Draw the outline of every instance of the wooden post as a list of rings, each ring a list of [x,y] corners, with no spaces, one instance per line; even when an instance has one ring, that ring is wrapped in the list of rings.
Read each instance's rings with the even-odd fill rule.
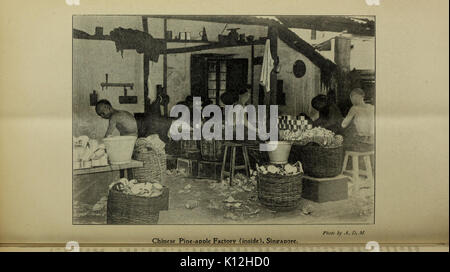
[[[269,26],[268,35],[269,40],[270,38],[270,48],[272,57],[274,61],[277,59],[278,55],[278,32],[276,27]],[[273,70],[270,75],[270,104],[272,105],[276,105],[277,103],[277,75]]]
[[[335,37],[334,54],[334,58],[335,62],[338,67],[338,73],[339,79],[337,82],[337,96],[338,105],[341,110],[343,114],[347,114],[350,107],[349,92],[351,87],[349,78],[350,62],[351,40],[345,37]]]
[[[143,77],[144,83],[144,114],[147,114],[147,112],[150,107],[149,100],[148,102],[149,88],[148,84],[149,72],[149,62],[150,60],[148,56],[144,52],[143,59],[143,73],[144,79]],[[148,27],[148,20],[146,17],[142,17],[143,30],[147,33],[149,32]]]
[[[167,61],[167,38],[168,40],[167,33],[167,20],[168,19],[164,18],[164,46],[163,65],[163,94],[166,95],[167,95],[167,66],[168,68]],[[164,116],[167,117],[168,115],[168,104],[165,104],[164,107]]]
[[[250,63],[251,67],[251,87],[250,100],[250,104],[253,104],[254,102],[254,46],[252,43],[251,48],[251,59]]]
[[[335,40],[335,54],[334,58],[336,65],[340,67],[343,71],[348,72],[350,69],[350,59],[351,41],[349,38],[343,37],[336,37]]]
[[[147,33],[149,33],[148,26],[148,21],[147,17],[142,17],[143,27],[143,31]]]

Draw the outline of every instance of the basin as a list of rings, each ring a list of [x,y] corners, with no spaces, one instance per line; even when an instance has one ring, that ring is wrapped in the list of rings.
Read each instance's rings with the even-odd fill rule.
[[[284,164],[288,162],[288,160],[292,144],[290,142],[280,141],[270,141],[266,144],[273,146],[275,150],[271,151],[268,151],[269,158],[271,163],[278,164]]]
[[[111,164],[122,164],[131,162],[132,155],[137,137],[135,136],[112,136],[114,137],[109,137],[102,139],[105,145],[109,160]]]

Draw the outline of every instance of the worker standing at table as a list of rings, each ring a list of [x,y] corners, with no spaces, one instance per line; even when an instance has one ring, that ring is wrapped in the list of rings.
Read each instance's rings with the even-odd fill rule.
[[[113,108],[111,104],[108,100],[99,100],[96,105],[96,113],[101,117],[109,120],[109,125],[105,135],[106,138],[112,136],[114,129],[118,130],[121,136],[138,136],[137,124],[136,120],[132,114],[127,111],[119,110]]]

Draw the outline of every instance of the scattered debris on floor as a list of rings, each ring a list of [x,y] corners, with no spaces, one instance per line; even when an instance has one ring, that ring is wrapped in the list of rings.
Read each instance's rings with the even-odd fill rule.
[[[304,215],[310,215],[312,212],[312,206],[310,205],[302,205],[301,209],[301,213]]]
[[[170,189],[169,210],[160,214],[160,224],[177,224],[190,223],[197,224],[201,223],[210,224],[248,224],[275,223],[279,224],[288,223],[302,224],[307,223],[358,222],[371,222],[373,214],[373,190],[361,189],[358,194],[352,196],[346,200],[318,203],[303,198],[296,210],[289,212],[280,212],[269,210],[258,201],[256,171],[250,171],[250,178],[241,173],[236,173],[230,187],[230,178],[221,181],[188,177],[178,170],[169,170],[164,184]],[[81,218],[75,223],[87,224],[105,224],[107,196],[103,196],[92,204],[73,202],[74,218]]]
[[[107,196],[103,197],[93,206],[92,211],[97,212],[98,212],[102,211],[106,209],[107,203],[108,198],[106,197]]]
[[[186,208],[189,209],[193,209],[198,207],[199,205],[199,201],[195,200],[188,200],[185,205]]]
[[[170,170],[166,170],[166,175],[169,176],[187,176],[187,174],[185,170],[186,169],[174,169]]]
[[[104,196],[94,204],[81,203],[76,200],[73,204],[73,217],[79,219],[84,219],[76,223],[99,224],[104,224],[106,221],[107,199],[108,197]]]

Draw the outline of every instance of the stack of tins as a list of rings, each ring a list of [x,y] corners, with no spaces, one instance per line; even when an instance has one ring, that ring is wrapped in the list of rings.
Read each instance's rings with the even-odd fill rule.
[[[110,188],[107,205],[107,224],[130,225],[138,225],[157,224],[159,219],[159,212],[162,210],[168,210],[169,196],[169,191],[167,187],[164,187],[161,195],[157,197],[146,197],[126,194],[118,191],[113,188]]]
[[[262,172],[258,172],[258,180],[257,184],[258,198],[261,204],[274,211],[289,211],[297,208],[301,201],[302,189],[302,184],[303,174],[299,173],[292,175],[281,175],[268,173],[264,175]]]

